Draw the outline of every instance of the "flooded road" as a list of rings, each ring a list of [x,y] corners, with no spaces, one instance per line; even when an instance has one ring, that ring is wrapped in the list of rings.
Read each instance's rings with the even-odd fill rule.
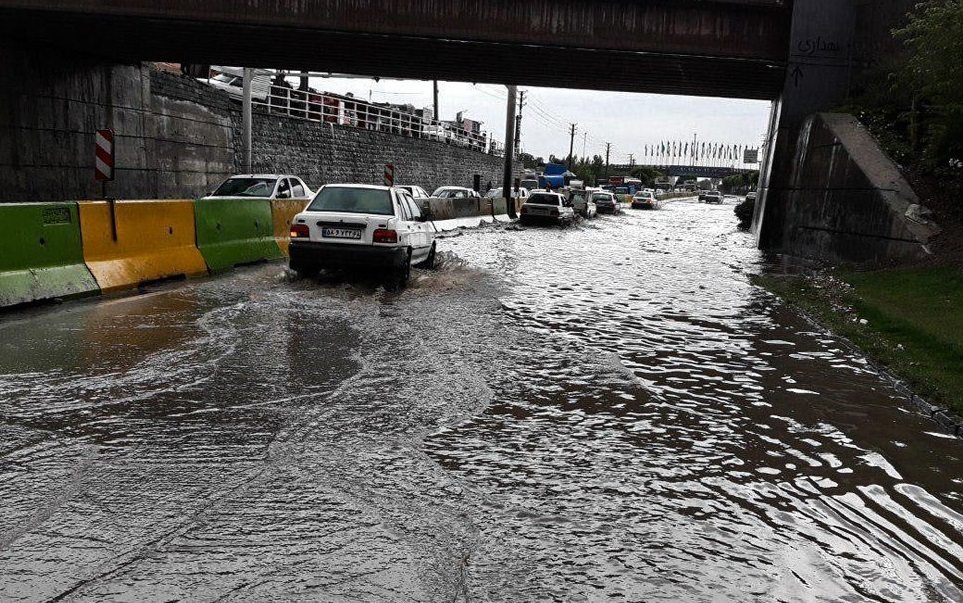
[[[395,297],[369,282],[292,280],[277,263],[221,277],[153,287],[143,295],[83,301],[0,316],[0,601],[559,601],[963,601],[963,446],[918,414],[858,354],[805,322],[748,281],[763,265],[749,235],[736,231],[732,208],[679,200],[656,212],[630,211],[563,230],[496,226],[445,237],[441,269],[415,273],[412,287]]]

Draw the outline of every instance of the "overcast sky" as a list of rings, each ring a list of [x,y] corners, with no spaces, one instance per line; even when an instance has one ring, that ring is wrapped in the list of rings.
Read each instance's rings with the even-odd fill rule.
[[[628,154],[633,152],[637,163],[641,162],[644,147],[665,140],[691,142],[696,134],[701,141],[756,147],[763,141],[771,103],[763,101],[529,87],[522,87],[526,92],[526,106],[523,110],[522,135],[522,150],[547,159],[550,153],[563,158],[569,151],[569,123],[577,123],[574,151],[577,156],[588,155],[605,155],[605,142],[612,142],[611,163],[628,163]],[[496,140],[504,141],[507,90],[504,86],[453,82],[439,82],[439,103],[441,119],[454,119],[456,112],[465,111],[465,117],[484,122],[483,129],[493,134]],[[311,86],[319,90],[341,93],[352,92],[355,96],[376,101],[432,107],[432,81],[312,78]]]

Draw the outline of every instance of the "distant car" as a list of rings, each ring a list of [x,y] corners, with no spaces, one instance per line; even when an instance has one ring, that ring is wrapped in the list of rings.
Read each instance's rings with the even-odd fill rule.
[[[411,265],[433,268],[436,254],[434,231],[408,192],[396,187],[354,184],[332,184],[322,186],[306,209],[293,218],[290,234],[290,268],[302,276],[311,276],[323,269],[373,269],[387,273],[387,286],[395,291],[404,288],[409,279]]]
[[[538,179],[531,179],[527,178],[520,181],[520,186],[530,191],[534,190],[539,188]]]
[[[502,191],[502,187],[495,187],[486,192],[485,198],[494,199],[503,198]],[[512,198],[528,199],[529,195],[529,190],[523,187],[522,188],[513,190]]]
[[[596,205],[598,213],[605,213],[620,214],[622,210],[621,204],[611,192],[596,192],[592,194],[592,202]]]
[[[214,74],[207,78],[196,78],[200,81],[225,91],[233,98],[237,100],[242,100],[243,94],[243,68],[212,66],[211,72]],[[271,73],[264,70],[254,70],[252,81],[252,100],[266,102],[271,88]]]
[[[248,197],[274,199],[308,199],[314,195],[310,188],[297,176],[281,174],[248,174],[233,176],[224,181],[220,186],[204,198],[209,199],[213,198]]]
[[[650,191],[642,191],[634,195],[632,199],[631,206],[634,209],[656,209],[656,199],[654,193]]]
[[[542,223],[555,223],[563,226],[573,223],[575,219],[575,213],[573,209],[567,202],[564,196],[560,193],[536,190],[531,195],[520,210],[520,220],[521,224]]]
[[[432,197],[447,199],[479,199],[480,197],[479,193],[470,188],[455,186],[444,186],[438,188],[432,193]]]
[[[414,185],[397,185],[398,187],[407,191],[411,195],[413,199],[417,200],[422,199],[427,199],[429,196],[425,190],[422,187]]]
[[[707,204],[709,203],[720,204],[723,202],[723,192],[716,190],[711,191],[706,191],[704,195],[704,199]]]

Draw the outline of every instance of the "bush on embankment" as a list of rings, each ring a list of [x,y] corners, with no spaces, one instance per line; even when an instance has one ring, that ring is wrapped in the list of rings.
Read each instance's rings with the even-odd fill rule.
[[[750,198],[748,198],[743,201],[734,207],[734,212],[739,222],[738,227],[744,230],[748,230],[751,225],[754,212],[755,200]]]
[[[855,344],[870,358],[907,382],[914,392],[934,405],[953,408],[957,413],[963,412],[963,273],[957,268],[919,268],[913,269],[871,272],[838,271],[807,276],[775,277],[769,276],[757,277],[754,281],[802,310],[824,326]]]

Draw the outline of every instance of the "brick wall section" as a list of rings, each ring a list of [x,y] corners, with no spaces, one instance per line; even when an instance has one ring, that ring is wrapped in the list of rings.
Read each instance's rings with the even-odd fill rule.
[[[395,165],[395,183],[400,184],[417,184],[431,193],[437,186],[449,185],[471,186],[474,174],[480,174],[483,191],[489,182],[494,186],[501,186],[503,159],[439,142],[359,129],[255,113],[254,119],[254,144],[252,162],[254,171],[294,173],[301,175],[311,187],[334,182],[382,183],[384,164]]]
[[[108,194],[115,198],[191,198],[203,195],[241,167],[240,105],[224,92],[185,76],[153,70],[146,65],[120,65],[50,49],[13,47],[0,42],[0,182],[4,183],[0,202],[77,200],[101,197],[101,185],[94,180],[94,132],[101,127],[115,131],[116,158],[115,181],[108,184]],[[395,163],[398,183],[416,183],[429,190],[444,184],[470,185],[473,173],[481,174],[483,185],[500,183],[501,159],[434,142],[357,129],[322,124],[256,113],[254,124],[254,170],[286,172],[300,174],[313,188],[328,182],[381,182],[384,163]]]

